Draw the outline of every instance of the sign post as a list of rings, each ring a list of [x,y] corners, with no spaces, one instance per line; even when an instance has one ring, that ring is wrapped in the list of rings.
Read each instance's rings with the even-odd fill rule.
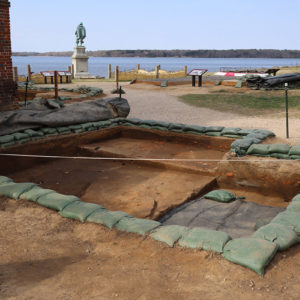
[[[205,69],[194,69],[192,70],[186,75],[191,76],[192,76],[192,86],[195,86],[196,84],[196,76],[198,76],[198,87],[201,87],[202,85],[202,75],[208,71]]]
[[[289,121],[288,117],[289,119],[288,112],[288,83],[285,83],[285,96],[286,112],[286,137],[288,140],[289,136]]]

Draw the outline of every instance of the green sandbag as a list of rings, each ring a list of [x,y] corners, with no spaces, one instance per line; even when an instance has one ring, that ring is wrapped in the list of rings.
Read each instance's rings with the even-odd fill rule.
[[[225,245],[231,238],[227,233],[219,231],[211,230],[203,228],[194,228],[183,234],[183,235],[179,240],[179,245],[183,247],[192,248],[200,248],[204,250],[217,252],[221,253]]]
[[[23,132],[25,133],[31,137],[41,137],[45,135],[41,132],[42,131],[36,130],[28,129]]]
[[[88,216],[94,212],[99,210],[103,210],[104,208],[100,205],[92,203],[88,203],[80,201],[76,201],[68,205],[62,210],[59,212],[61,216],[65,217],[79,220],[83,223],[87,218]]]
[[[81,124],[77,124],[79,125],[70,125],[68,126],[70,130],[74,130],[73,131],[78,129],[82,129],[82,128]]]
[[[247,137],[248,138],[255,138],[260,140],[264,140],[266,137],[265,135],[258,133],[253,132],[253,133],[248,134]]]
[[[206,131],[206,127],[195,125],[186,125],[184,129],[186,131],[190,132],[203,133]]]
[[[82,133],[86,131],[86,130],[82,128],[80,129],[75,129],[74,132],[77,133]]]
[[[240,130],[241,130],[241,128],[227,127],[228,128],[224,128],[221,132],[221,135],[238,135]]]
[[[13,182],[12,179],[9,178],[5,176],[0,176],[0,185],[6,183]]]
[[[81,124],[82,128],[86,130],[87,130],[91,127],[93,127],[93,124],[90,122],[86,123]]]
[[[236,134],[237,135],[231,134],[223,134],[225,135],[221,135],[224,137],[237,139],[241,139],[242,137],[241,136]]]
[[[104,209],[102,210],[98,210],[92,213],[87,219],[88,222],[92,222],[96,223],[101,224],[111,229],[124,217],[126,216],[130,217],[127,213],[120,211],[112,211]]]
[[[243,129],[239,131],[239,135],[246,136],[254,132],[254,130],[252,129]]]
[[[28,134],[24,133],[16,132],[18,133],[11,134],[14,136],[15,140],[20,141],[18,140],[28,139],[30,136]]]
[[[283,159],[290,159],[289,155],[288,154],[276,153],[272,153],[270,156],[274,158]]]
[[[142,124],[140,125],[138,125],[138,127],[147,129],[151,129],[152,127],[153,126]]]
[[[204,194],[204,198],[220,202],[227,203],[236,200],[236,195],[228,191],[224,190],[215,190],[210,192],[205,195]]]
[[[185,133],[190,134],[203,135],[204,135],[204,132],[201,132],[188,130],[186,131],[185,132]]]
[[[292,201],[299,202],[300,202],[300,194],[298,194],[292,198]]]
[[[234,149],[240,149],[247,150],[251,145],[255,143],[259,143],[261,141],[257,139],[248,138],[250,139],[246,138],[241,140],[235,141],[231,144],[231,148]]]
[[[177,242],[182,236],[182,235],[188,231],[188,228],[184,226],[174,225],[170,225],[166,226],[161,226],[154,230],[154,232],[150,234],[151,237],[156,240],[167,244],[171,247],[173,247],[176,241]]]
[[[21,139],[17,141],[18,144],[22,144],[27,142],[31,140],[30,138],[23,138],[25,139]]]
[[[277,153],[288,154],[290,150],[291,146],[290,146],[286,144],[271,144],[269,148],[269,153]]]
[[[177,123],[170,123],[168,127],[168,130],[178,132],[184,132],[185,130],[185,124]]]
[[[2,148],[5,148],[10,146],[15,145],[15,141],[12,141],[12,142],[1,144],[0,145]]]
[[[293,201],[287,206],[286,210],[287,208],[287,211],[290,211],[299,212],[299,213],[300,214],[300,205],[300,201]],[[300,215],[299,214],[299,217],[300,217]]]
[[[254,129],[254,132],[257,133],[261,134],[265,136],[265,138],[268,137],[272,137],[276,135],[272,132],[268,130],[262,129]]]
[[[125,119],[122,121],[120,122],[123,123],[128,122],[134,124],[134,125],[138,125],[142,123],[142,120],[140,119],[135,118],[131,118],[129,119]]]
[[[210,136],[221,136],[221,132],[205,132],[205,135]]]
[[[71,195],[64,195],[54,192],[56,193],[50,193],[42,196],[38,198],[37,203],[45,207],[59,211],[60,211],[73,202],[77,201],[81,201],[80,200],[78,197]]]
[[[247,155],[257,155],[255,154],[268,155],[269,153],[269,146],[271,145],[259,144],[252,144],[247,151]]]
[[[290,227],[294,231],[295,231],[297,235],[300,235],[300,212],[292,211],[287,211],[287,210],[280,213],[273,219],[272,219],[271,223],[280,224]]]
[[[206,127],[206,132],[220,132],[225,128],[222,126],[210,126]]]
[[[53,133],[45,134],[45,137],[51,137],[58,136],[58,133],[57,132]]]
[[[58,127],[56,128],[59,133],[68,132],[70,132],[70,128],[68,126],[64,126],[62,127]]]
[[[4,136],[0,136],[0,144],[6,144],[14,141],[14,136],[12,135],[2,135]]]
[[[160,121],[156,121],[156,124],[153,126],[165,127],[167,129],[170,125],[170,123],[168,122]]]
[[[292,146],[290,149],[289,153],[290,157],[292,155],[296,155],[300,156],[300,146]]]
[[[238,238],[230,241],[225,245],[223,255],[226,259],[232,262],[246,267],[251,269],[257,273],[262,276],[264,275],[264,269],[269,263],[277,251],[278,246],[274,243],[267,241],[263,239],[247,238]]]
[[[294,160],[300,160],[300,155],[291,155],[290,158]]]
[[[20,183],[8,182],[0,185],[0,195],[6,196],[6,197],[14,199],[19,199],[19,196],[23,193],[33,188],[33,187],[37,185],[33,183]]]
[[[153,126],[158,125],[157,122],[158,121],[152,120],[143,120],[140,124],[140,125],[144,125]]]
[[[99,123],[101,128],[105,128],[110,126],[112,123],[112,121],[110,120],[106,120],[104,121],[100,121]]]
[[[159,130],[163,131],[167,131],[168,129],[168,128],[160,126],[152,126],[151,129]]]
[[[272,223],[261,227],[254,233],[252,237],[255,238],[263,239],[273,243],[277,244],[279,248],[278,249],[279,251],[283,251],[296,244],[300,241],[300,239],[294,231],[290,228],[284,225]]]
[[[138,125],[133,123],[127,122],[123,122],[121,125],[123,126],[134,127],[138,126]]]
[[[73,134],[72,133],[72,131],[70,130],[66,131],[65,131],[58,133],[61,135]]]
[[[23,193],[19,196],[20,199],[24,199],[29,201],[36,202],[38,199],[40,197],[47,194],[53,193],[56,191],[49,189],[44,189],[38,186],[36,186],[31,189],[30,190]]]
[[[46,127],[45,128],[41,128],[41,131],[45,134],[53,134],[57,133],[57,132],[56,128]]]
[[[161,223],[156,221],[131,217],[124,217],[117,223],[116,227],[120,230],[132,233],[136,233],[141,235],[145,235],[148,232],[156,228],[161,225]]]

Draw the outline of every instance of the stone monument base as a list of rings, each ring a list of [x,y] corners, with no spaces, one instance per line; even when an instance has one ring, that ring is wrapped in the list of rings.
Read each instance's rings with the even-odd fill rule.
[[[74,78],[78,78],[76,79],[83,78],[94,78],[89,74],[88,69],[88,60],[89,58],[85,52],[85,49],[87,49],[83,46],[77,46],[75,47],[74,48],[74,52],[72,56],[72,61],[74,73]]]

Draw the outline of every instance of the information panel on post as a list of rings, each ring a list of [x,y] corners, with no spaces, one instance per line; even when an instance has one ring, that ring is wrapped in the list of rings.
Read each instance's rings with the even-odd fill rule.
[[[192,86],[195,86],[196,80],[196,76],[198,76],[198,86],[201,87],[202,85],[202,75],[206,73],[209,70],[205,69],[193,69],[186,75],[191,76],[192,76]]]

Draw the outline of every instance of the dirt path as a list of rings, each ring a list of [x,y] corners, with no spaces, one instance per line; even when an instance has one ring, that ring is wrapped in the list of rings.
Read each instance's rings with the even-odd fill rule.
[[[300,246],[295,246],[286,252],[278,253],[267,269],[266,277],[262,278],[253,272],[240,266],[228,262],[219,255],[203,251],[182,249],[177,246],[173,249],[150,239],[114,230],[111,231],[97,224],[85,224],[61,217],[55,212],[27,202],[1,199],[0,220],[0,299],[7,299],[198,299],[299,299],[300,270]]]

